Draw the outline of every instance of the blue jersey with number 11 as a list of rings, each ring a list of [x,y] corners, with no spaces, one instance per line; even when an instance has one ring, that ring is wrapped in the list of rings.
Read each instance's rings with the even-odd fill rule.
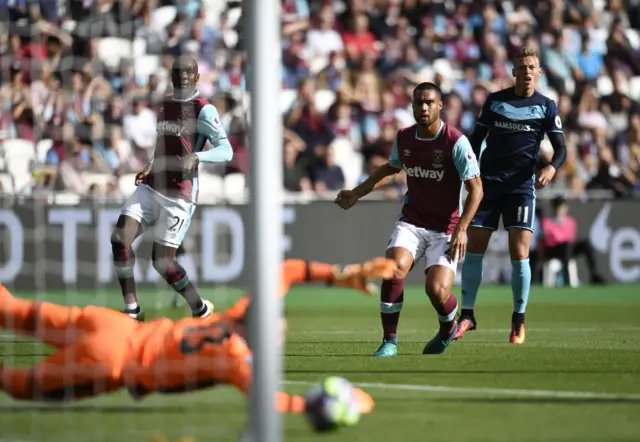
[[[537,92],[529,97],[518,97],[513,87],[489,94],[476,123],[489,129],[485,148],[481,156],[480,168],[482,179],[516,189],[526,186],[533,189],[533,178],[538,160],[541,141],[547,132],[562,132],[562,126],[555,101]]]

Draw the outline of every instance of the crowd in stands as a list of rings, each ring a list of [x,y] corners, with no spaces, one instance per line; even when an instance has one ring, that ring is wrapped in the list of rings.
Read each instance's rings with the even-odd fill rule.
[[[334,194],[338,189],[355,185],[386,160],[397,130],[414,123],[410,105],[412,88],[421,81],[435,81],[445,91],[443,119],[470,135],[477,115],[488,93],[511,85],[512,56],[523,44],[538,48],[544,70],[539,90],[557,101],[568,146],[568,158],[549,190],[577,196],[591,189],[605,189],[626,197],[640,189],[640,0],[533,0],[529,1],[413,0],[282,0],[282,91],[280,104],[284,129],[284,188],[291,193]],[[199,89],[220,111],[235,153],[233,163],[200,168],[210,185],[202,187],[203,195],[225,189],[227,176],[235,187],[244,187],[252,146],[248,146],[245,37],[241,0],[10,0],[0,23],[0,186],[5,193],[39,194],[54,191],[119,198],[131,192],[134,174],[143,168],[153,151],[155,135],[155,105],[169,91],[168,70],[175,56],[187,53],[197,58],[201,74]],[[386,198],[399,198],[405,190],[401,174],[379,193]]]

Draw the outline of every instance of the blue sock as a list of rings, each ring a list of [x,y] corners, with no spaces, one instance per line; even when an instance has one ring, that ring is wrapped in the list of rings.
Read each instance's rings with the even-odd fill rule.
[[[484,254],[471,253],[467,252],[464,259],[461,278],[462,288],[462,309],[473,309],[477,298],[478,290],[482,280],[483,268],[483,260]]]
[[[529,258],[522,260],[512,260],[512,275],[511,280],[513,300],[514,310],[515,313],[524,313],[527,305],[531,283],[531,271],[529,263]]]

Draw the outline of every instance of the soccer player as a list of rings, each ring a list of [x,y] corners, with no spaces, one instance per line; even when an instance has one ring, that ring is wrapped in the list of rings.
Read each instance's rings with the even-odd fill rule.
[[[154,227],[154,240],[152,259],[154,267],[172,288],[183,297],[190,307],[194,317],[205,317],[213,312],[213,305],[201,298],[184,269],[175,259],[176,253],[189,227],[198,195],[198,166],[200,162],[229,162],[232,158],[233,152],[222,125],[216,108],[204,99],[196,88],[199,77],[197,63],[192,57],[181,56],[172,64],[171,79],[175,91],[163,101],[158,112],[156,148],[152,160],[135,178],[138,188],[124,205],[111,238],[115,270],[120,284],[125,305],[124,312],[139,320],[144,320],[144,313],[138,302],[133,274],[135,258],[131,245],[137,236],[150,227]],[[213,148],[205,150],[207,140]]]
[[[250,390],[252,378],[252,355],[246,334],[248,295],[243,297],[225,314],[213,314],[205,318],[186,318],[176,322],[165,318],[142,323],[123,313],[100,307],[70,307],[15,298],[0,284],[0,326],[21,335],[33,336],[54,347],[57,351],[32,367],[12,368],[0,364],[0,388],[15,399],[41,401],[68,401],[90,397],[126,388],[134,398],[139,399],[151,393],[174,393],[190,391],[221,384],[231,384],[246,394]],[[330,264],[297,260],[286,260],[282,268],[283,290],[288,290],[292,284],[311,282],[323,282],[336,286],[350,287],[364,291],[369,279],[388,277],[395,271],[395,263],[383,258],[379,258],[360,264],[354,264],[341,269]],[[298,413],[304,411],[304,398],[280,393],[276,399],[279,411]],[[373,400],[362,390],[359,394],[363,412],[369,412],[373,406]]]
[[[416,261],[426,256],[426,279],[425,290],[438,315],[440,326],[439,333],[424,346],[423,354],[442,354],[454,338],[457,326],[455,319],[458,303],[451,291],[459,258],[464,258],[466,246],[466,230],[482,198],[482,188],[477,161],[468,139],[453,127],[441,121],[442,95],[440,89],[433,83],[421,83],[413,92],[413,113],[417,124],[401,130],[396,135],[388,162],[374,171],[368,179],[352,190],[341,190],[336,199],[336,204],[346,210],[371,191],[384,185],[385,179],[405,169],[408,188],[401,213],[387,245],[386,256],[396,262],[398,269],[393,278],[385,279],[382,284],[380,309],[383,329],[383,342],[373,356],[397,356],[397,328],[403,303],[403,280]],[[460,205],[463,182],[468,192],[462,213]]]
[[[482,109],[471,137],[471,144],[476,155],[480,156],[481,146],[486,137],[486,146],[480,159],[481,178],[484,190],[484,197],[468,231],[468,252],[462,268],[462,310],[459,318],[456,339],[461,338],[467,331],[476,329],[477,323],[473,310],[482,278],[483,258],[493,231],[498,230],[500,217],[509,237],[509,248],[512,265],[512,280],[513,310],[510,343],[520,344],[525,341],[524,317],[531,283],[531,271],[528,259],[535,212],[535,188],[542,188],[550,182],[567,156],[561,121],[554,101],[536,91],[537,81],[542,73],[538,53],[530,47],[523,47],[516,56],[512,73],[515,78],[515,87],[498,91],[489,95]],[[536,171],[541,141],[546,133],[554,149],[551,162]]]

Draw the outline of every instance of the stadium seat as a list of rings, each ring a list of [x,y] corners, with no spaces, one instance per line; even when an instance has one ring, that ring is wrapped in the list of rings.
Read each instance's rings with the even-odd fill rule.
[[[3,173],[4,174],[0,174],[0,183],[1,187],[0,190],[0,194],[12,194],[14,193],[14,189],[13,180],[11,176],[11,175]]]
[[[335,160],[336,164],[342,169],[345,180],[345,188],[351,188],[357,185],[363,170],[363,156],[353,148],[352,144],[348,139],[342,138],[337,138],[331,145],[334,150]]]
[[[592,46],[595,51],[601,54],[606,53],[606,43],[609,34],[609,30],[604,28],[593,29],[589,30],[589,35],[592,42]]]
[[[105,187],[109,183],[114,181],[113,175],[102,173],[92,173],[86,175],[87,181],[91,184],[89,185],[96,184],[100,186]]]
[[[562,264],[560,260],[556,259],[552,259],[544,263],[543,268],[543,285],[547,287],[552,287],[557,285],[559,275],[562,270]],[[576,259],[571,259],[569,262],[569,269],[570,286],[574,288],[579,286],[579,284]]]
[[[50,139],[44,139],[37,142],[35,147],[36,155],[36,159],[39,164],[44,164],[46,161],[46,157],[48,152],[51,148],[54,142]]]
[[[199,183],[199,201],[207,203],[214,203],[223,199],[225,191],[223,178],[217,175],[209,173],[204,173],[200,172],[198,177]]]
[[[69,192],[57,192],[54,196],[53,204],[58,205],[76,205],[80,203],[81,199],[80,195],[75,193]]]
[[[145,79],[156,72],[160,66],[160,57],[153,55],[145,55],[134,58],[134,74],[137,78],[141,78]]]
[[[14,157],[6,160],[7,172],[13,177],[14,189],[16,193],[22,192],[25,187],[29,185],[32,181],[31,166],[33,162],[33,158],[23,157]]]
[[[287,113],[291,108],[297,96],[297,90],[293,89],[283,89],[280,94],[280,106],[282,114]]]
[[[329,108],[335,101],[335,95],[334,91],[330,90],[317,90],[315,96],[316,104],[316,108],[323,113],[327,112]]]
[[[206,11],[205,14],[205,23],[216,28],[220,28],[220,17],[223,12],[227,6],[225,2],[218,0],[202,0],[201,9],[202,11]]]
[[[558,99],[558,94],[555,89],[551,88],[547,88],[546,92],[545,93],[546,96],[551,99],[557,103]]]
[[[316,57],[311,60],[309,64],[309,70],[312,75],[317,75],[325,68],[329,65],[329,59],[326,57]]]
[[[135,181],[136,173],[126,174],[120,177],[118,181],[119,188],[121,192],[125,197],[129,197],[136,189]]]
[[[151,22],[154,27],[158,29],[165,29],[176,19],[177,15],[177,7],[169,5],[168,6],[164,6],[152,10],[151,15]]]
[[[632,77],[629,81],[629,92],[632,99],[636,100],[640,100],[640,76],[634,76],[636,77]]]
[[[242,8],[233,8],[228,10],[227,17],[228,22],[227,24],[228,28],[234,28],[241,18],[242,14]]]
[[[625,34],[630,44],[633,49],[640,49],[640,35],[637,30],[633,29],[625,29]]]
[[[601,75],[603,76],[598,77],[596,87],[597,91],[600,96],[606,96],[612,93],[614,89],[614,85],[610,77],[606,75]]]
[[[457,79],[457,72],[453,68],[450,61],[445,58],[440,58],[435,60],[434,61],[432,67],[435,73],[442,75],[442,77],[448,81],[451,81]]]
[[[126,39],[111,37],[99,39],[98,48],[98,57],[104,62],[106,66],[112,69],[115,69],[119,67],[120,60],[123,58],[131,58],[133,50],[133,46],[131,41]]]
[[[240,173],[234,173],[226,175],[223,179],[224,196],[226,200],[231,201],[240,201],[244,199],[246,194],[246,178],[244,174]]]
[[[146,54],[147,44],[147,43],[144,39],[140,38],[136,38],[133,42],[132,47],[132,55],[134,59],[138,57],[140,57]]]
[[[35,148],[34,143],[27,140],[21,139],[12,139],[2,142],[2,149],[4,153],[4,158],[7,163],[15,158],[19,158],[31,160],[35,159]]]

